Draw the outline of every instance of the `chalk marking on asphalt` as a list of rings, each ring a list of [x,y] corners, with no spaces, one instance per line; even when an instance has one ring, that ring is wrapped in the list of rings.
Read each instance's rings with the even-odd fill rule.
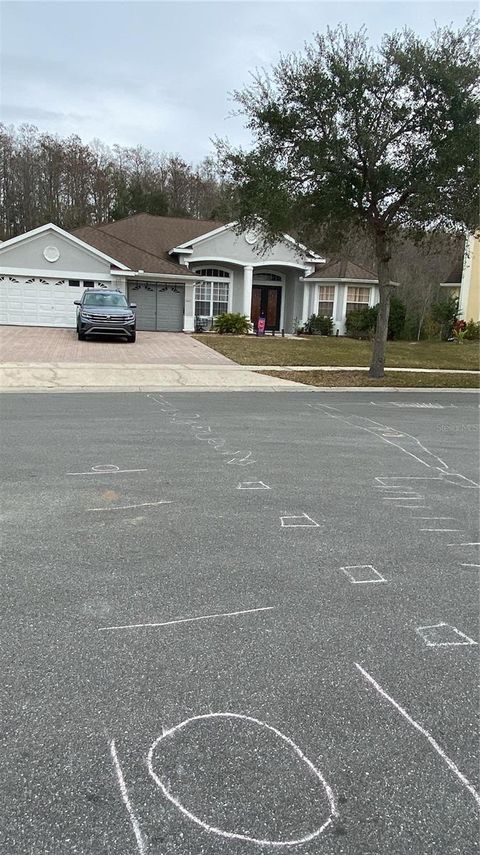
[[[383,501],[404,501],[419,500],[424,499],[424,496],[414,493],[407,496],[387,496],[383,498]]]
[[[402,706],[395,701],[361,665],[355,663],[356,668],[361,672],[365,679],[369,681],[380,695],[384,698],[404,717],[407,722],[426,738],[435,751],[457,777],[463,785],[473,796],[477,804],[480,806],[480,794],[456,765],[448,756],[439,744],[424,727],[412,718]]]
[[[87,512],[91,512],[108,511],[130,509],[138,508],[142,507],[155,506],[174,503],[171,501],[160,500],[162,501],[149,502],[138,504],[129,505],[123,506],[115,506],[99,508],[86,508]]]
[[[126,625],[99,627],[97,631],[120,630],[139,628],[149,628],[162,627],[179,624],[198,621],[202,621],[215,618],[229,617],[273,610],[277,607],[262,607],[258,608],[236,611],[228,613],[220,613],[176,619],[164,622],[148,623],[142,623]]]
[[[432,647],[457,646],[477,646],[477,642],[472,639],[452,625],[448,624],[445,622],[441,622],[435,625],[420,626],[416,628],[416,632],[420,636],[427,646]],[[425,634],[422,630],[434,630],[445,627],[461,638],[466,639],[463,641],[432,641],[428,639],[428,632]]]
[[[480,564],[468,563],[461,563],[461,566],[465,567],[469,567],[480,568]]]
[[[451,547],[462,546],[480,546],[480,542],[465,542],[461,543],[456,543],[446,544]]]
[[[238,490],[270,490],[271,488],[262,481],[247,481],[245,482],[240,482],[237,487]]]
[[[145,844],[143,838],[139,824],[131,804],[123,774],[118,757],[114,739],[110,743],[110,750],[122,797],[124,803],[129,816],[136,840],[138,852],[142,855],[146,852]]]
[[[319,527],[319,523],[318,523],[305,513],[299,515],[285,515],[280,517],[281,523],[281,527]],[[286,523],[285,520],[301,520],[304,519],[309,521],[307,522],[290,522]]]
[[[414,489],[413,488],[409,488],[402,490],[396,487],[392,486],[375,485],[376,488],[381,490],[388,491],[393,491],[398,493],[399,494],[403,494],[407,495],[413,493]]]
[[[212,833],[227,839],[241,840],[261,846],[269,846],[278,848],[304,844],[318,837],[332,822],[338,814],[332,789],[321,773],[291,739],[273,726],[253,717],[241,714],[224,712],[217,712],[202,715],[194,716],[167,730],[152,743],[147,758],[147,766],[149,773],[166,798],[185,816],[207,832]],[[326,821],[312,832],[299,839],[282,840],[260,839],[243,834],[222,829],[205,822],[186,808],[170,791],[153,769],[153,755],[159,743],[195,721],[207,720],[221,718],[242,720],[269,730],[292,749],[297,756],[304,762],[322,785],[328,800],[330,811],[330,815]]]
[[[435,528],[421,528],[420,531],[423,532],[450,532],[450,533],[463,531],[464,530],[454,529],[449,529],[445,528],[441,529]]]
[[[102,468],[92,467],[92,471],[82,472],[70,472],[66,473],[68,476],[91,475],[123,474],[128,473],[140,472],[149,471],[145,468],[131,469],[120,470],[119,467],[109,468]]]
[[[388,582],[373,566],[374,565],[348,565],[340,568],[350,580],[351,584],[371,584],[373,583]],[[366,569],[370,570],[378,578],[360,579],[356,579],[354,573],[350,573],[349,571],[360,570],[366,570]]]
[[[453,520],[456,518],[450,517],[445,517],[441,516],[443,517],[418,517],[418,519],[423,520],[433,520],[431,521],[438,520]]]

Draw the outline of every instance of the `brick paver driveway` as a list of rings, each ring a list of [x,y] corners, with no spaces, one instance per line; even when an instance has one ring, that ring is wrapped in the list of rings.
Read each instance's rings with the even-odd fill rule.
[[[232,365],[230,360],[183,333],[137,332],[137,339],[134,344],[128,343],[121,339],[92,338],[86,341],[78,341],[75,330],[14,326],[2,326],[0,330],[0,357],[2,362],[49,363],[113,363],[164,364]]]

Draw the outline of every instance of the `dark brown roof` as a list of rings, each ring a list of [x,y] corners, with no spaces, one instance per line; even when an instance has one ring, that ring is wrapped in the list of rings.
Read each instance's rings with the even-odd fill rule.
[[[170,250],[181,244],[221,227],[222,223],[212,221],[158,216],[147,214],[137,214],[114,222],[78,228],[72,232],[75,236],[126,265],[133,270],[143,270],[148,273],[161,273],[177,275],[186,274],[186,268],[178,263],[168,254]]]
[[[316,265],[316,270],[305,279],[351,280],[367,280],[378,281],[377,274],[370,270],[347,259],[332,259],[323,264]]]

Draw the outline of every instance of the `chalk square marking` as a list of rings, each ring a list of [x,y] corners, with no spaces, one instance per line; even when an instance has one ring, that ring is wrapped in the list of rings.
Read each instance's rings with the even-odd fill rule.
[[[319,527],[319,523],[315,521],[305,513],[301,515],[286,515],[280,517],[281,523],[281,527]]]
[[[239,482],[237,489],[242,490],[270,490],[271,488],[262,481],[248,481],[244,482]]]
[[[433,625],[417,627],[416,630],[427,646],[431,647],[448,646],[468,646],[477,645],[477,642],[470,638],[455,627],[444,622]]]
[[[348,565],[340,568],[349,579],[352,584],[365,584],[387,582],[387,580],[371,565]]]

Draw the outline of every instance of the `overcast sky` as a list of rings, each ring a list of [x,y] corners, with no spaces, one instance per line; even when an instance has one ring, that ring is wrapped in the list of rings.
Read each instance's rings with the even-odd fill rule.
[[[108,144],[142,145],[155,150],[178,154],[194,164],[212,151],[211,137],[228,137],[233,144],[244,144],[248,141],[240,118],[228,117],[234,108],[230,93],[249,81],[249,72],[260,66],[267,68],[276,62],[281,53],[300,50],[313,33],[345,21],[353,30],[365,23],[372,41],[377,41],[382,34],[407,25],[426,36],[436,23],[460,25],[478,8],[477,3],[454,0],[447,2],[331,2],[255,2],[184,0],[173,2],[116,2],[69,2],[23,2],[19,0],[1,4],[2,87],[1,92],[2,120],[8,124],[29,123],[62,136],[77,133],[85,142],[97,137]]]

